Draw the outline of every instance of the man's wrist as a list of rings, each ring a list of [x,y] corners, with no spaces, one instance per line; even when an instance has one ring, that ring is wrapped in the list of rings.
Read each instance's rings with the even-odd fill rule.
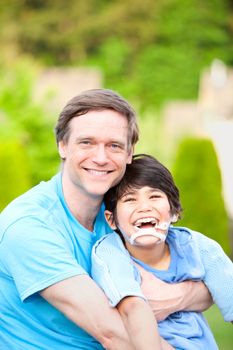
[[[177,298],[178,303],[177,306],[177,310],[175,311],[182,311],[187,310],[190,308],[193,297],[193,290],[192,292],[193,286],[194,281],[184,281],[186,282],[181,282],[176,284],[176,287],[178,291],[179,297],[180,298]]]

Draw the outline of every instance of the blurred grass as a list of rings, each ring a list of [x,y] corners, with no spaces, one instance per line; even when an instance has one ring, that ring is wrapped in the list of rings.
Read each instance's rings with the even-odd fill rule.
[[[229,323],[230,322],[225,322],[218,308],[215,305],[212,307],[204,313],[205,316],[213,333],[220,350],[232,350],[233,348],[233,324]]]

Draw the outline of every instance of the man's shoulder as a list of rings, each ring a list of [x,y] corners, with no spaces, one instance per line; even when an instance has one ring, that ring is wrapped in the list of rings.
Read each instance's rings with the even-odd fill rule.
[[[33,217],[38,218],[44,215],[48,215],[48,211],[54,210],[53,209],[59,201],[58,193],[57,193],[55,184],[57,180],[57,175],[47,182],[43,181],[20,196],[15,199],[1,212],[0,217],[0,225],[1,229],[0,233],[0,237],[7,228],[19,220],[26,218]]]

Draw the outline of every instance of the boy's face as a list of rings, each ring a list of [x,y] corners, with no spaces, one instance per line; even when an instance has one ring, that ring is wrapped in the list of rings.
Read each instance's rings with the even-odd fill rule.
[[[110,212],[106,211],[105,214],[109,224],[114,230],[117,226],[125,237],[129,239],[138,232],[140,234],[135,241],[136,245],[140,245],[144,246],[158,243],[159,239],[156,237],[148,233],[150,232],[154,232],[156,225],[169,226],[172,220],[169,201],[165,193],[160,190],[148,187],[143,187],[139,189],[130,189],[130,191],[126,193],[118,200],[116,210],[116,222],[111,222],[112,217]],[[155,230],[160,233],[166,235],[167,229],[163,228]]]

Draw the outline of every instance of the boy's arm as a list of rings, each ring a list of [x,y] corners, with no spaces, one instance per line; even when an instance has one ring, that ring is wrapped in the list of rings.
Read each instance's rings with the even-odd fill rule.
[[[214,302],[219,308],[223,316],[225,321],[232,322],[233,320],[233,263],[225,253],[222,248],[218,243],[199,233],[194,232],[197,243],[199,248],[202,261],[205,269],[205,273],[204,282],[208,288],[213,298]]]
[[[112,306],[116,306],[124,297],[131,295],[137,296],[146,299],[148,296],[146,291],[142,292],[140,284],[136,279],[135,268],[130,257],[121,240],[117,234],[114,233],[106,236],[96,244],[93,250],[92,257],[93,264],[92,269],[92,274],[94,279],[103,290],[108,297]],[[212,299],[205,285],[201,282],[193,282],[189,281],[175,284],[168,284],[149,274],[153,280],[144,279],[144,285],[149,284],[150,289],[152,283],[154,291],[156,291],[156,298],[154,298],[153,310],[158,321],[162,320],[172,313],[183,310],[203,311],[212,305]]]
[[[141,350],[152,349],[150,350],[160,349],[164,350],[175,349],[160,337],[158,331],[157,323],[155,319],[152,311],[150,307],[143,299],[136,297],[125,297],[117,306],[117,308],[121,316],[124,323],[125,327],[128,332],[133,344],[137,350]]]
[[[158,335],[157,323],[152,311],[145,299],[143,295],[139,284],[134,275],[135,268],[126,249],[124,247],[119,237],[115,234],[108,235],[103,238],[94,246],[92,254],[92,276],[108,297],[110,304],[118,309],[135,349],[146,350],[152,350],[157,349],[168,350],[173,348]]]

